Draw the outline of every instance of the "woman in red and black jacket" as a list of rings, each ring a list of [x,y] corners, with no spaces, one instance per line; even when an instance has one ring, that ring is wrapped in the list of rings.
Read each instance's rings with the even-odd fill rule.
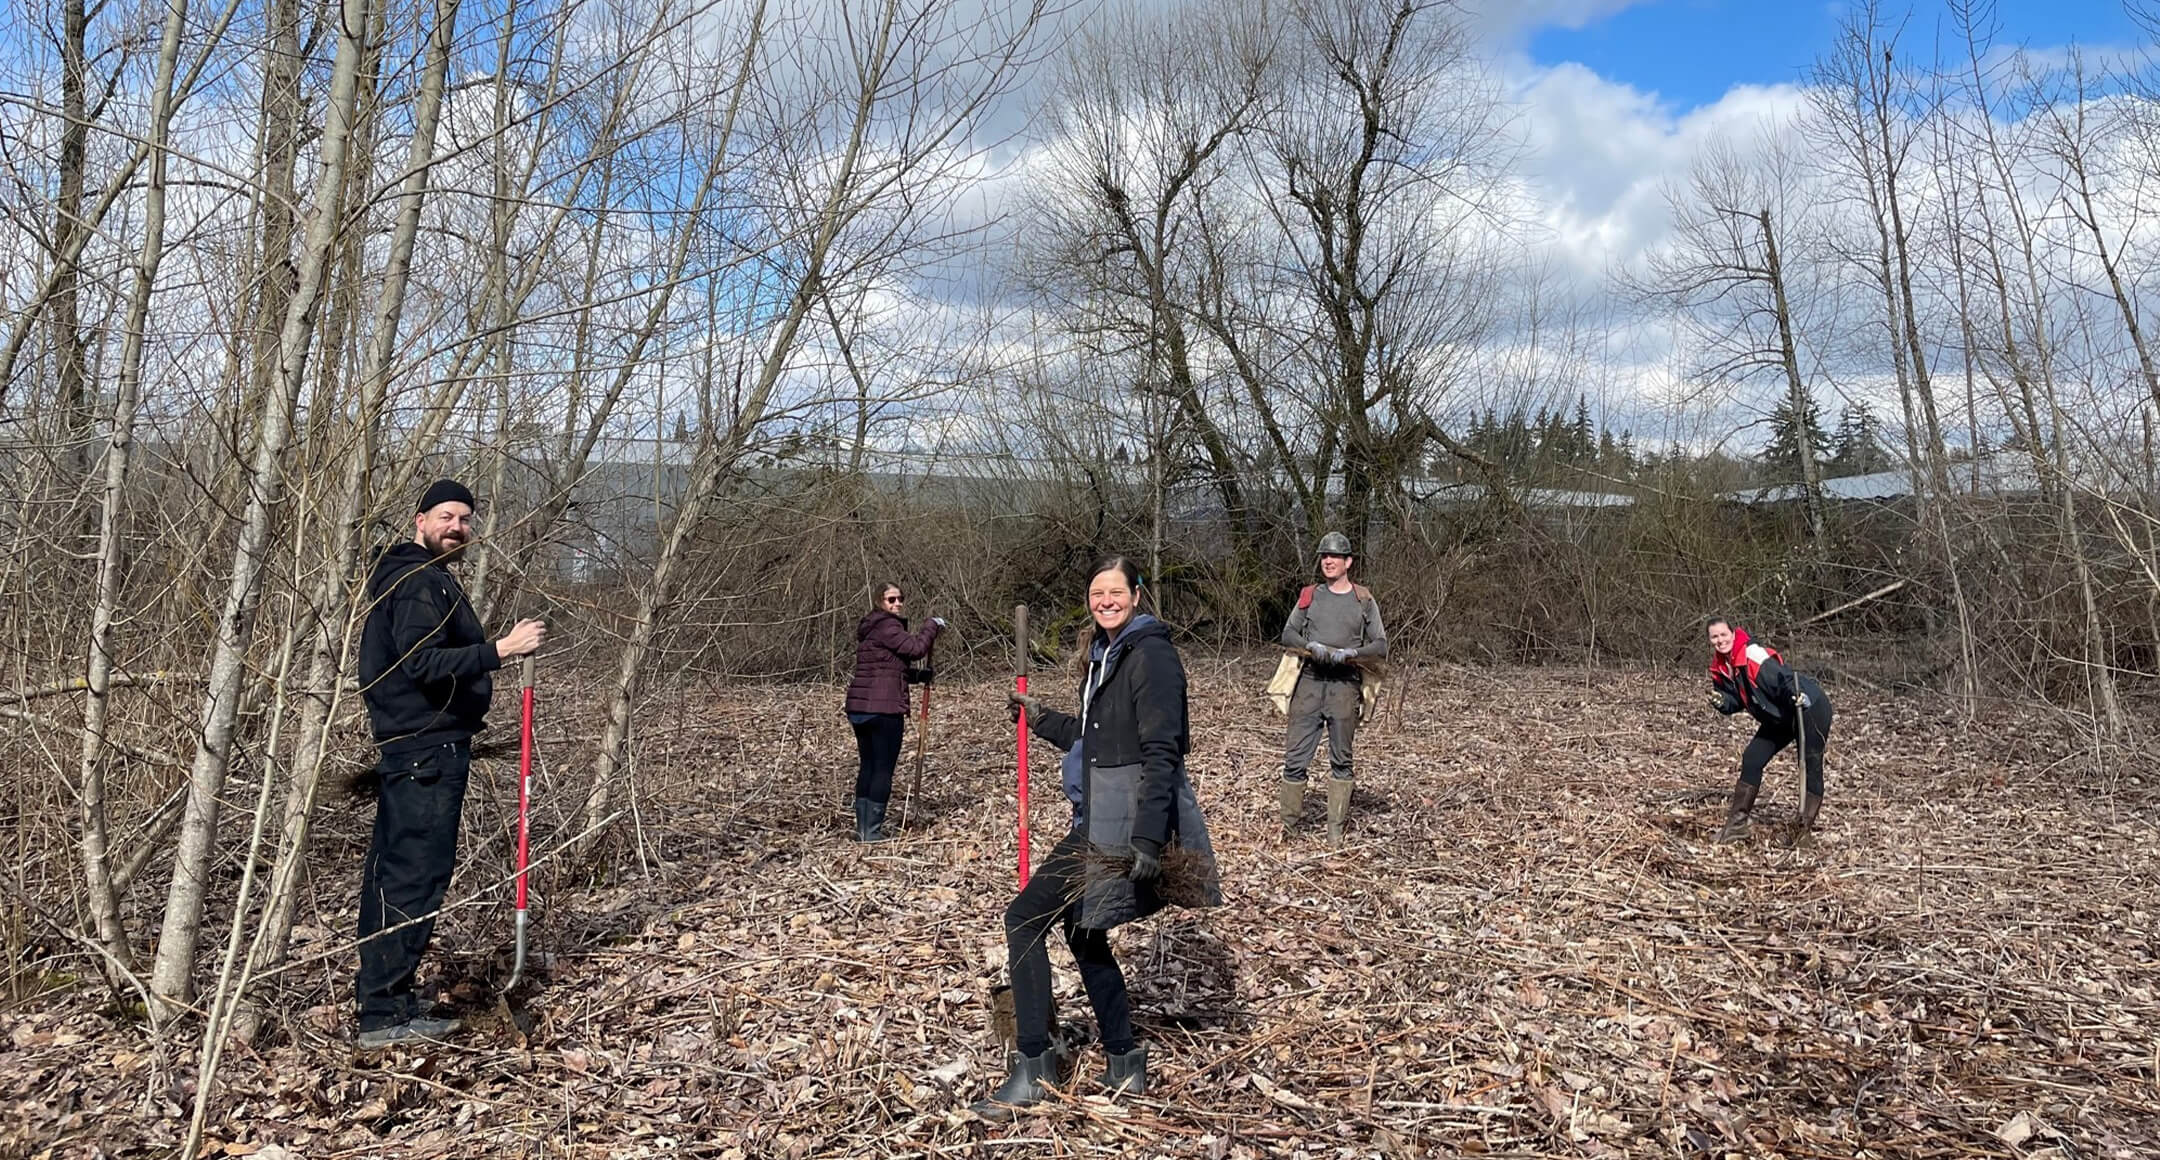
[[[1812,845],[1812,832],[1824,795],[1823,760],[1833,716],[1832,705],[1817,681],[1786,666],[1776,651],[1751,640],[1745,630],[1734,627],[1724,618],[1713,618],[1707,626],[1712,655],[1709,670],[1713,708],[1728,716],[1744,710],[1757,721],[1757,731],[1743,752],[1739,778],[1732,793],[1726,821],[1717,838],[1722,842],[1743,840],[1747,836],[1750,812],[1758,795],[1764,769],[1777,753],[1804,735],[1805,794],[1794,839],[1795,845]]]
[[[858,841],[880,841],[894,771],[901,751],[908,705],[907,685],[930,680],[931,669],[913,667],[907,662],[925,659],[946,622],[934,617],[918,632],[910,634],[904,617],[905,596],[898,584],[882,583],[872,587],[873,605],[858,624],[857,662],[843,707],[856,737],[859,761],[854,804]]]

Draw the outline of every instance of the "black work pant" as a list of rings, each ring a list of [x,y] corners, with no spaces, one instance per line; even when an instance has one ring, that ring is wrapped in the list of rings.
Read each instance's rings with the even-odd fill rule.
[[[359,911],[360,967],[355,981],[361,1031],[395,1026],[427,1012],[415,994],[415,979],[454,868],[462,803],[467,787],[470,762],[469,742],[457,742],[383,758],[380,764],[381,785],[371,842],[364,862]]]
[[[1827,745],[1833,714],[1827,699],[1816,699],[1802,714],[1805,737],[1805,789],[1808,794],[1820,795],[1824,793],[1824,751]],[[1757,732],[1743,751],[1741,762],[1741,780],[1751,785],[1760,785],[1767,767],[1775,756],[1796,740],[1792,728],[1776,729],[1766,725],[1758,725]]]
[[[1004,921],[1008,946],[1008,964],[1013,992],[1017,1048],[1022,1055],[1038,1056],[1049,1047],[1052,978],[1046,943],[1052,923],[1059,925],[1075,960],[1096,1017],[1102,1045],[1112,1055],[1131,1051],[1135,1045],[1130,1003],[1125,980],[1111,952],[1107,932],[1078,926],[1079,904],[1088,842],[1077,830],[1061,840],[1006,909]]]
[[[855,798],[872,800],[882,805],[889,800],[894,772],[902,749],[906,719],[904,714],[875,714],[863,723],[853,724],[859,757],[859,768],[855,791]]]

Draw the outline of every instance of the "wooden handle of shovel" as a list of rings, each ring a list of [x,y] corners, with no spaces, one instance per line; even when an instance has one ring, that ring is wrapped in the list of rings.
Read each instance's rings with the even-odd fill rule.
[[[1017,719],[1017,775],[1018,861],[1017,880],[1020,888],[1025,889],[1029,876],[1030,865],[1029,842],[1029,775],[1028,744],[1029,724],[1024,704]],[[1014,651],[1015,683],[1018,694],[1025,698],[1028,691],[1028,609],[1024,603],[1014,609]]]

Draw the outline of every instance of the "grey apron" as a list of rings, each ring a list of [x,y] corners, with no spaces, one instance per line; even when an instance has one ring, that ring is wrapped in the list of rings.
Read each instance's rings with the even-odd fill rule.
[[[1081,825],[1088,843],[1077,924],[1086,929],[1105,930],[1159,911],[1166,903],[1157,882],[1138,887],[1125,873],[1134,855],[1132,841],[1144,771],[1143,765],[1093,766],[1083,754]],[[1200,892],[1205,906],[1221,906],[1219,870],[1197,799],[1181,762],[1173,770],[1173,816],[1165,858],[1174,847],[1199,856],[1204,867]],[[1092,663],[1082,694],[1081,734],[1084,738],[1094,695],[1118,659],[1113,655]]]

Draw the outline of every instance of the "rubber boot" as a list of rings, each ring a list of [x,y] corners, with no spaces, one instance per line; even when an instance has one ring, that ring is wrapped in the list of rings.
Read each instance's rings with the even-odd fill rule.
[[[1344,830],[1355,781],[1350,779],[1330,777],[1328,788],[1327,819],[1329,841],[1336,843],[1343,842]]]
[[[1759,784],[1752,784],[1743,780],[1736,783],[1729,801],[1727,819],[1714,840],[1721,843],[1745,842],[1749,835],[1749,816],[1759,793]]]
[[[1141,1045],[1121,1054],[1107,1054],[1107,1070],[1099,1079],[1100,1084],[1112,1094],[1142,1095],[1146,1093],[1148,1085],[1146,1047]]]
[[[858,842],[871,843],[883,841],[882,825],[886,811],[886,805],[869,798],[858,798],[854,800]]]
[[[1306,782],[1283,779],[1279,785],[1279,803],[1281,822],[1286,835],[1295,829],[1299,822],[1302,813]]]
[[[970,1110],[982,1118],[995,1121],[1009,1120],[1016,1115],[1018,1109],[1039,1103],[1045,1098],[1044,1084],[1056,1079],[1056,1055],[1048,1049],[1036,1056],[1014,1055],[1012,1069],[1007,1078],[987,1099],[973,1104]]]
[[[1791,846],[1797,849],[1812,849],[1815,845],[1814,829],[1823,801],[1823,794],[1807,793],[1804,798],[1799,818],[1792,837]]]

